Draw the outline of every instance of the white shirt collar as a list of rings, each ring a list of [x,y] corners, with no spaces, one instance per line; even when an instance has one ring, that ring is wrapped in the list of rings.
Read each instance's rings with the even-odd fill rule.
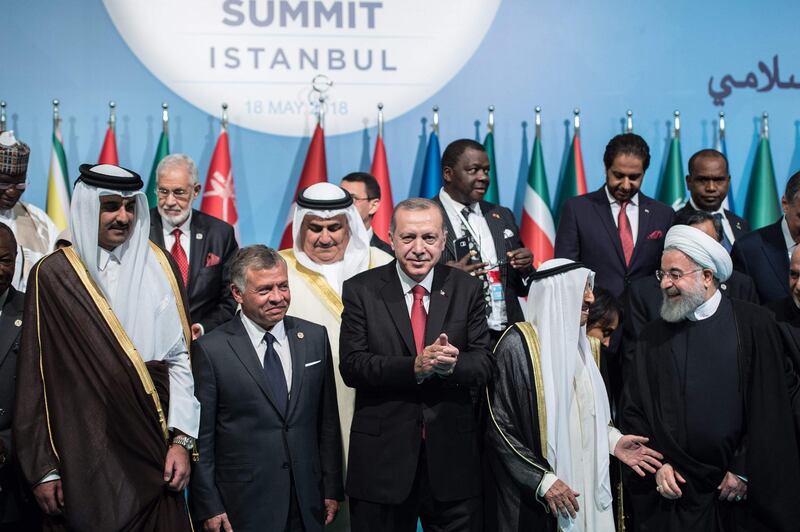
[[[108,265],[109,261],[113,258],[114,262],[121,263],[121,249],[124,244],[116,247],[113,251],[109,251],[99,246],[98,247],[98,257],[97,266],[100,271],[105,271]]]
[[[374,231],[371,226],[370,228],[367,228],[367,232],[368,240],[370,243],[371,246],[371,242],[374,235]]]
[[[474,202],[470,205],[466,205],[455,200],[448,194],[442,186],[439,193],[439,197],[444,207],[452,212],[459,213],[466,207],[470,209],[474,213],[482,217],[482,213],[480,207],[479,202]]]
[[[268,331],[246,316],[244,312],[240,310],[239,314],[242,322],[254,347],[259,345],[263,340],[266,332],[270,332],[273,336],[278,344],[284,345],[287,339],[284,322],[283,319],[277,323]]]
[[[790,254],[794,248],[797,244],[794,240],[789,230],[787,221],[784,215],[781,219],[781,226],[786,248]]]
[[[687,317],[691,321],[700,321],[709,318],[715,314],[720,304],[722,296],[721,292],[718,288],[711,297],[699,306]]]
[[[409,277],[401,268],[398,260],[396,263],[396,268],[404,294],[408,293],[418,284],[424,287],[430,295],[434,271],[435,268],[432,268],[423,280],[418,283]]]
[[[725,217],[725,213],[721,203],[720,207],[717,210],[713,211],[709,211],[702,209],[699,208],[691,197],[690,195],[689,203],[691,207],[698,211],[701,211],[706,212],[713,215],[718,213]]]
[[[190,224],[191,226],[192,211],[190,207],[189,215],[185,221],[179,226],[175,226],[170,223],[167,219],[162,216],[162,220],[165,233],[171,234],[177,227],[181,230],[184,235],[190,235],[191,233]]]
[[[604,185],[604,190],[608,198],[609,204],[619,204],[619,202],[609,191],[607,185]],[[629,201],[630,205],[635,207],[638,206],[639,193],[638,192],[632,196]]]

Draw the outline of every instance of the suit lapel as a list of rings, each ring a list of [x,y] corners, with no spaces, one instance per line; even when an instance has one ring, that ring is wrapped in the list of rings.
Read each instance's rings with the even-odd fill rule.
[[[189,262],[189,287],[194,287],[196,278],[205,264],[205,260],[207,245],[207,227],[203,220],[197,211],[193,211],[190,226],[190,235],[191,242]]]
[[[431,287],[429,310],[426,324],[425,341],[425,345],[431,345],[442,331],[445,318],[449,307],[450,279],[449,270],[445,267],[436,266]]]
[[[288,316],[284,318],[284,324],[291,355],[292,365],[292,371],[291,388],[287,410],[287,420],[291,417],[292,413],[300,399],[300,393],[303,381],[303,377],[306,360],[306,342],[304,333],[295,320]]]
[[[284,415],[277,409],[273,395],[266,382],[264,374],[264,369],[251,342],[246,330],[240,318],[231,322],[229,331],[230,335],[228,342],[232,350],[258,385],[269,401],[278,413],[282,416]]]
[[[737,239],[744,234],[744,228],[743,228],[740,220],[734,214],[727,210],[724,210],[725,215],[731,227],[732,231],[734,235],[734,239]]]
[[[150,236],[150,240],[151,240],[158,245],[163,248],[165,248],[165,243],[163,235],[163,227],[161,218],[156,209],[152,209],[150,213],[151,227]]]
[[[396,271],[395,262],[393,262],[385,268],[384,284],[380,291],[383,300],[401,337],[404,342],[409,353],[415,356],[416,349],[414,343],[410,319],[410,315],[403,291]]]
[[[788,254],[784,240],[781,223],[780,220],[777,224],[773,224],[775,229],[766,234],[764,240],[766,245],[761,247],[765,256],[777,278],[786,288],[788,293],[788,284],[786,280],[788,273],[788,267],[789,263]]]
[[[599,191],[595,192],[592,198],[592,203],[609,236],[609,241],[613,243],[614,248],[621,263],[624,265],[624,256],[618,230],[613,219],[609,202],[604,188],[601,188]]]
[[[448,256],[454,261],[456,257],[455,242],[457,235],[442,202],[437,194],[433,201],[441,206],[447,230],[447,236],[445,248],[442,259],[442,263],[446,262]]]
[[[640,252],[640,244],[643,244],[646,240],[650,232],[652,224],[652,215],[650,209],[650,203],[646,197],[640,192],[639,195],[638,218],[638,233],[630,263],[631,268]]]
[[[12,346],[17,339],[21,330],[23,309],[22,305],[23,299],[17,290],[10,286],[8,295],[0,317],[0,365],[3,364]]]

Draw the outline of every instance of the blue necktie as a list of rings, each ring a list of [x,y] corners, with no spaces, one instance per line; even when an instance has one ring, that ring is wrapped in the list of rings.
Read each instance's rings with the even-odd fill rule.
[[[267,332],[264,337],[267,347],[264,357],[264,369],[266,380],[272,391],[277,408],[281,414],[285,415],[288,398],[288,389],[284,371],[279,357],[274,347],[275,338],[271,333]]]
[[[730,241],[727,236],[726,231],[725,233],[722,217],[722,213],[717,212],[712,215],[720,222],[722,230],[722,241],[720,242],[726,250],[730,253],[732,246]]]

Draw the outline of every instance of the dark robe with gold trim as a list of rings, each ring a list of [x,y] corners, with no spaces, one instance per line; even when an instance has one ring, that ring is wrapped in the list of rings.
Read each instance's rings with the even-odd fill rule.
[[[800,527],[800,455],[793,413],[798,411],[798,382],[785,355],[785,347],[776,324],[763,308],[738,300],[723,298],[717,311],[733,317],[726,322],[732,346],[730,371],[736,386],[723,419],[740,408],[742,433],[735,453],[720,440],[717,445],[691,435],[706,432],[696,418],[698,413],[716,399],[710,395],[719,392],[721,374],[705,372],[686,373],[685,349],[694,356],[713,357],[720,338],[692,336],[686,321],[672,324],[659,319],[647,325],[640,336],[632,363],[631,377],[626,384],[622,423],[624,431],[650,437],[648,445],[664,454],[664,462],[672,465],[687,481],[681,485],[682,497],[671,502],[658,494],[653,476],[631,479],[626,488],[633,505],[636,530],[668,532],[727,532],[731,530],[796,532]],[[736,503],[720,502],[717,488],[727,471],[740,472],[748,479],[747,500]],[[709,395],[690,404],[682,400],[687,385]],[[719,430],[719,420],[711,418],[707,430]],[[696,345],[687,346],[687,337]],[[682,339],[684,348],[676,339]]]
[[[169,491],[163,479],[163,471],[168,445],[153,397],[145,392],[142,378],[62,249],[42,259],[31,273],[25,303],[24,328],[18,360],[17,395],[14,428],[20,466],[32,486],[56,469],[60,474],[64,493],[63,517],[49,519],[45,529],[87,531],[189,531],[191,526],[182,493]],[[167,412],[169,382],[166,364],[152,361],[146,365],[161,400],[162,412]],[[173,276],[178,271],[171,262]]]

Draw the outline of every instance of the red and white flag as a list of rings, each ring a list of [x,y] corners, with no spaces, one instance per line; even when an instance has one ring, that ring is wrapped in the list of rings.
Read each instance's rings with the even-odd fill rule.
[[[327,172],[325,151],[324,130],[318,122],[311,140],[301,174],[288,215],[284,232],[280,244],[280,249],[292,248],[293,244],[292,224],[295,211],[297,197],[300,191],[314,184],[328,181],[327,176]]]
[[[374,215],[371,224],[374,232],[382,241],[389,242],[388,234],[394,205],[392,195],[388,165],[382,133],[377,136],[371,169],[371,173],[376,179],[379,185],[381,192],[381,200],[377,211]]]
[[[103,145],[98,160],[98,164],[104,164],[119,165],[115,134],[113,127],[109,125],[106,132]]]
[[[231,224],[234,228],[236,239],[240,241],[235,193],[227,130],[223,128],[218,138],[208,170],[200,210],[205,213]]]

